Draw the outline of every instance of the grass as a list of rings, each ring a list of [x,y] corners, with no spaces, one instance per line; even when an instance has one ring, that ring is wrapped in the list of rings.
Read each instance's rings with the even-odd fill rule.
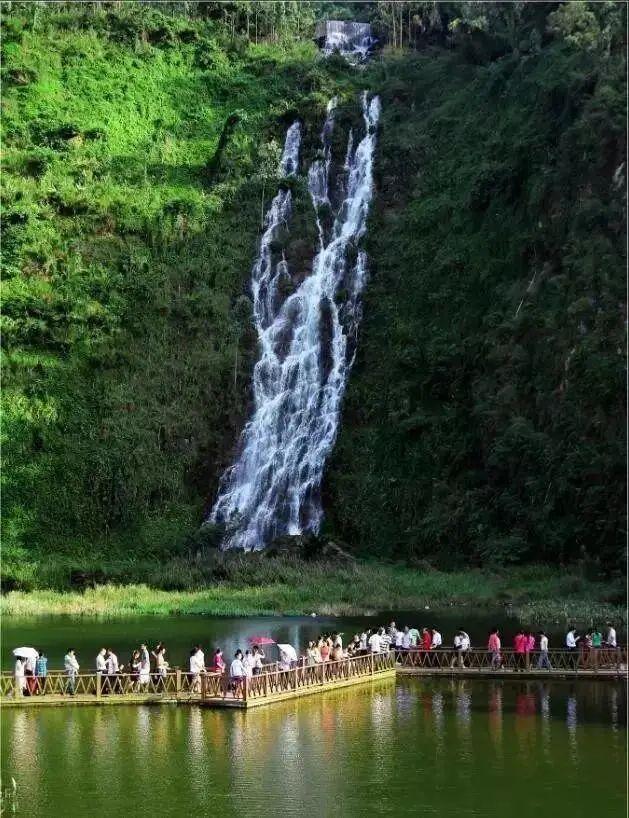
[[[219,555],[202,564],[181,558],[153,569],[152,584],[138,581],[147,566],[122,562],[98,574],[85,572],[84,576],[100,576],[105,582],[80,590],[56,590],[40,589],[11,591],[0,598],[0,614],[7,616],[59,614],[116,618],[131,615],[174,615],[197,614],[240,616],[257,615],[357,615],[386,610],[407,610],[454,605],[483,607],[514,606],[523,619],[586,620],[610,617],[625,620],[626,615],[617,603],[619,591],[608,583],[588,580],[576,573],[570,573],[548,566],[530,566],[493,573],[471,570],[451,573],[423,570],[399,565],[368,563],[333,564],[328,561],[305,561],[295,557],[266,557],[259,555]],[[45,566],[42,572],[44,582],[48,581]]]

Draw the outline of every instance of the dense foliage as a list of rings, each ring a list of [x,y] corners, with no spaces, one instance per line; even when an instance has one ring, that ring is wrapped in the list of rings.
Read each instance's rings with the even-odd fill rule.
[[[343,426],[327,488],[328,526],[360,549],[377,554],[415,555],[443,565],[478,564],[539,559],[566,562],[583,558],[610,571],[622,571],[625,501],[624,459],[625,283],[625,92],[623,51],[598,26],[586,42],[553,38],[525,56],[512,54],[473,66],[458,53],[446,57],[433,51],[387,60],[374,74],[380,78],[383,107],[379,193],[368,242],[372,268],[358,358],[346,400]],[[549,21],[571,34],[570,20],[554,12]]]
[[[115,556],[129,552],[151,561],[179,552],[200,521],[247,414],[254,347],[247,282],[265,203],[277,188],[277,161],[286,124],[297,113],[304,118],[311,153],[328,96],[366,85],[382,94],[383,112],[375,202],[368,243],[372,271],[357,362],[350,383],[339,442],[326,484],[326,533],[364,554],[428,559],[438,565],[540,560],[602,560],[608,571],[617,567],[624,511],[624,107],[623,4],[335,3],[105,3],[3,4],[4,276],[4,571],[10,577],[40,554]],[[386,48],[365,72],[319,59],[310,39],[320,16],[370,19]]]
[[[246,416],[254,341],[247,284],[264,206],[277,187],[277,167],[287,119],[303,108],[313,115],[313,129],[318,129],[335,80],[308,43],[242,46],[211,21],[169,17],[149,7],[96,14],[89,5],[63,13],[14,8],[4,22],[4,415],[4,567],[25,548],[76,552],[115,548],[159,555],[196,527]]]

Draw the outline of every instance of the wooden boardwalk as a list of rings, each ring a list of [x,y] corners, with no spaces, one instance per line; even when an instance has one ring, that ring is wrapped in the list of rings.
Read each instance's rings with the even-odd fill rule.
[[[275,669],[244,680],[240,690],[234,690],[225,674],[207,673],[196,676],[176,670],[162,677],[152,674],[148,683],[141,685],[136,677],[125,673],[110,677],[94,674],[79,674],[72,682],[66,674],[59,672],[51,673],[40,681],[41,687],[30,696],[17,694],[13,675],[3,673],[0,677],[0,706],[5,707],[37,707],[75,705],[92,705],[109,706],[123,704],[194,704],[207,707],[248,709],[272,703],[379,680],[396,678],[395,656],[392,652],[354,657],[336,662],[326,662],[312,667],[302,664],[289,670]]]
[[[143,684],[133,675],[121,674],[111,677],[95,674],[79,674],[72,682],[64,672],[52,672],[44,678],[33,680],[33,695],[21,695],[17,692],[13,675],[5,672],[0,675],[0,706],[5,707],[40,707],[74,705],[110,706],[130,704],[193,704],[205,707],[247,709],[383,679],[393,679],[397,676],[448,677],[518,681],[530,679],[611,680],[627,679],[627,648],[593,650],[586,654],[562,650],[548,651],[548,666],[540,667],[540,652],[519,655],[509,650],[502,651],[499,660],[484,650],[470,650],[463,653],[448,649],[425,651],[417,649],[365,655],[309,666],[302,663],[287,671],[272,665],[259,675],[246,679],[240,690],[234,690],[225,674],[206,673],[196,676],[176,670],[162,676],[151,674],[149,681]]]

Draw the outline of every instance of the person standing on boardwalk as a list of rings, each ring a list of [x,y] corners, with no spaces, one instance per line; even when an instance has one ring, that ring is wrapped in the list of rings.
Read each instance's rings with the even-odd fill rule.
[[[548,655],[549,639],[543,630],[539,632],[539,651],[540,651],[537,665],[538,669],[544,669],[550,670],[552,669]]]
[[[592,642],[592,647],[595,649],[600,649],[602,646],[602,640],[603,642],[602,634],[599,630],[597,626],[594,626],[591,636]]]
[[[152,652],[155,662],[155,672],[156,676],[154,680],[159,689],[163,690],[165,685],[168,669],[168,663],[166,659],[166,648],[160,641]]]
[[[225,669],[225,663],[223,659],[222,651],[220,648],[216,648],[214,652],[213,659],[213,663],[211,668],[211,672],[216,673],[224,673]]]
[[[578,638],[575,626],[570,626],[566,635],[565,642],[566,649],[571,652],[570,661],[570,665],[574,668],[576,668],[577,658],[577,640]]]
[[[109,688],[112,693],[120,692],[120,682],[118,678],[119,671],[123,668],[119,664],[118,658],[114,651],[110,648],[106,651],[106,666]]]
[[[36,659],[34,655],[30,655],[25,659],[24,671],[26,679],[26,690],[28,695],[30,696],[34,695],[37,683],[35,677],[35,665]]]
[[[39,650],[35,666],[35,672],[37,680],[37,693],[41,694],[44,692],[47,674],[47,664],[48,660],[43,651]]]
[[[263,661],[265,658],[265,654],[258,645],[254,645],[253,648],[253,659],[254,657],[253,674],[258,675],[262,673],[263,667]]]
[[[496,670],[502,667],[501,646],[501,642],[498,627],[491,629],[487,647],[491,657],[491,665],[492,669]]]
[[[230,667],[230,677],[232,684],[234,697],[243,695],[243,688],[246,676],[246,669],[243,662],[243,655],[241,650],[237,650]]]
[[[204,654],[200,646],[196,644],[193,648],[190,655],[189,669],[191,676],[191,692],[197,693],[200,692],[201,680],[201,674],[205,672],[205,661]]]
[[[21,696],[24,694],[25,686],[25,658],[18,656],[16,659],[14,667],[15,693],[16,696]]]
[[[526,666],[526,657],[528,642],[527,636],[522,629],[519,629],[514,639],[514,646],[516,665],[516,670],[521,671],[525,670]]]
[[[606,624],[607,630],[605,640],[606,646],[610,648],[617,648],[617,636],[616,631],[609,620]]]
[[[68,678],[68,687],[67,687],[69,694],[75,696],[76,680],[80,667],[77,658],[76,658],[74,649],[68,649],[68,650],[64,658],[64,668]]]

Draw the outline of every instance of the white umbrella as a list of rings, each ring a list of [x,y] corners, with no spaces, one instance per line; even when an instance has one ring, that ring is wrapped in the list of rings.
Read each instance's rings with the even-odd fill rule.
[[[293,661],[297,661],[297,654],[293,646],[286,644],[279,644],[278,642],[277,646],[281,654],[284,654],[285,660],[290,662]]]
[[[31,647],[21,647],[15,649],[12,651],[14,656],[26,659],[37,659],[40,653],[35,649]]]

